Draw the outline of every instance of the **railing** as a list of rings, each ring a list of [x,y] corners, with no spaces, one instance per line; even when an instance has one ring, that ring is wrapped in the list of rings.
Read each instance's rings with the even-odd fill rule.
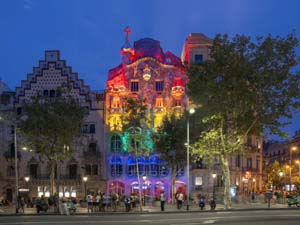
[[[81,179],[81,176],[78,174],[77,174],[73,176],[74,175],[70,175],[62,174],[64,175],[60,175],[59,178],[59,179],[64,180],[77,180]],[[50,174],[39,174],[36,176],[31,176],[31,178],[29,174],[29,177],[33,180],[49,180],[50,178]],[[58,180],[58,177],[56,176],[55,175],[55,180]]]

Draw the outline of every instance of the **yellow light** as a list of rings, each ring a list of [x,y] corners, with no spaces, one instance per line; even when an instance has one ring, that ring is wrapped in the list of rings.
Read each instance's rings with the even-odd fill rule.
[[[297,148],[298,147],[294,146],[290,149],[293,151],[297,150]]]

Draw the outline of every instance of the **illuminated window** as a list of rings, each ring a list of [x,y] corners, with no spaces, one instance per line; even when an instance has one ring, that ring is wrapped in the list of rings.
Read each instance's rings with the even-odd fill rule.
[[[136,161],[133,157],[129,157],[127,160],[126,164],[128,165],[126,165],[127,169],[126,167],[127,171],[127,176],[132,177],[132,176],[136,176]]]
[[[122,144],[121,139],[119,135],[113,135],[111,138],[111,152],[121,152],[121,150]]]
[[[123,171],[122,162],[121,158],[116,156],[117,157],[112,157],[110,161],[111,176],[114,177],[119,177],[121,176]]]
[[[159,91],[163,91],[163,81],[156,81],[156,91],[161,92]]]
[[[139,88],[139,83],[136,81],[132,81],[131,84],[131,92],[138,92]]]

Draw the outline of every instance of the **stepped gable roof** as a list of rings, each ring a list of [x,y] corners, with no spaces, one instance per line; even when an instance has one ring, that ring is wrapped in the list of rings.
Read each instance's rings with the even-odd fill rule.
[[[12,91],[0,78],[0,94],[2,94],[4,92],[11,92]]]

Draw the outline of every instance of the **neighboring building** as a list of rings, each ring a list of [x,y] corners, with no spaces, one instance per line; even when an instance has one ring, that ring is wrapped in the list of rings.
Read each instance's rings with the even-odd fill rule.
[[[54,97],[60,94],[58,88],[67,85],[70,87],[70,93],[81,105],[85,107],[87,113],[84,125],[81,130],[86,136],[83,141],[83,146],[77,146],[77,151],[71,158],[61,162],[57,169],[56,183],[60,186],[59,194],[66,197],[70,196],[83,197],[86,186],[87,191],[94,192],[105,189],[105,167],[104,134],[104,94],[91,92],[90,87],[85,85],[83,80],[79,79],[77,73],[72,72],[72,68],[66,65],[65,60],[61,60],[59,51],[46,51],[44,60],[39,61],[38,67],[33,67],[33,73],[27,75],[27,79],[21,81],[21,86],[16,88],[15,101],[15,109],[18,114],[22,114],[22,107],[24,103],[30,103],[33,96],[41,95],[45,96]],[[49,176],[50,172],[48,163],[46,159],[25,148],[24,143],[18,138],[17,144],[18,148],[19,168],[18,166],[19,175],[20,189],[23,195],[36,196],[44,195],[48,197],[50,193]],[[13,138],[10,143],[6,148],[4,164],[1,165],[7,173],[3,175],[7,181],[5,189],[15,193],[14,177],[14,153],[11,152],[14,148]],[[83,175],[89,177],[85,185],[83,181]],[[29,177],[29,183],[25,182],[24,177]]]
[[[247,147],[243,153],[239,155],[229,157],[229,163],[231,175],[231,191],[233,197],[238,193],[248,193],[252,191],[262,191],[262,138],[252,136],[247,138],[246,143]],[[223,176],[220,166],[217,164],[208,168],[201,162],[198,162],[192,165],[190,188],[191,186],[191,195],[195,198],[199,194],[212,195],[214,189],[218,196],[222,196],[224,187]],[[210,53],[209,47],[212,45],[213,41],[201,33],[191,33],[186,39],[183,46],[181,57],[182,62],[188,66],[202,62],[210,58],[209,51]],[[211,175],[216,172],[216,176],[214,179]]]
[[[14,92],[10,90],[6,84],[0,80],[0,200],[4,199],[8,199],[9,201],[13,201],[13,190],[11,189],[11,185],[14,185],[15,182],[9,178],[10,173],[12,168],[7,168],[6,165],[7,165],[6,156],[10,155],[14,155],[14,149],[12,145],[13,141],[13,127],[10,122],[7,121],[8,115],[13,112],[14,107],[13,102],[14,104]]]
[[[106,85],[106,109],[105,120],[108,131],[107,142],[107,172],[108,178],[107,189],[109,193],[114,191],[123,194],[137,193],[138,187],[135,158],[133,154],[126,152],[126,147],[123,141],[123,137],[121,116],[124,112],[125,97],[141,98],[145,98],[147,103],[153,128],[155,128],[161,124],[163,116],[168,112],[172,111],[182,113],[187,108],[186,86],[188,79],[186,75],[186,71],[179,58],[169,51],[165,52],[162,49],[159,41],[150,38],[146,38],[136,41],[132,47],[129,41],[130,28],[125,28],[126,38],[125,43],[121,50],[122,61],[120,65],[110,70],[108,75],[108,79]],[[140,171],[141,176],[146,175],[147,177],[142,186],[144,194],[153,198],[159,196],[161,190],[165,190],[168,198],[171,196],[171,171],[159,157],[154,148],[150,155],[138,158]],[[184,192],[186,180],[184,171],[178,171],[178,176],[176,182],[176,189],[181,188]]]
[[[279,142],[274,141],[270,142],[265,150],[264,154],[268,159],[267,165],[270,165],[276,161],[278,161],[282,169],[283,175],[286,182],[286,190],[290,190],[289,184],[292,183],[291,190],[295,189],[300,182],[300,130],[297,130],[294,136],[289,140]],[[297,183],[297,185],[294,184]]]

